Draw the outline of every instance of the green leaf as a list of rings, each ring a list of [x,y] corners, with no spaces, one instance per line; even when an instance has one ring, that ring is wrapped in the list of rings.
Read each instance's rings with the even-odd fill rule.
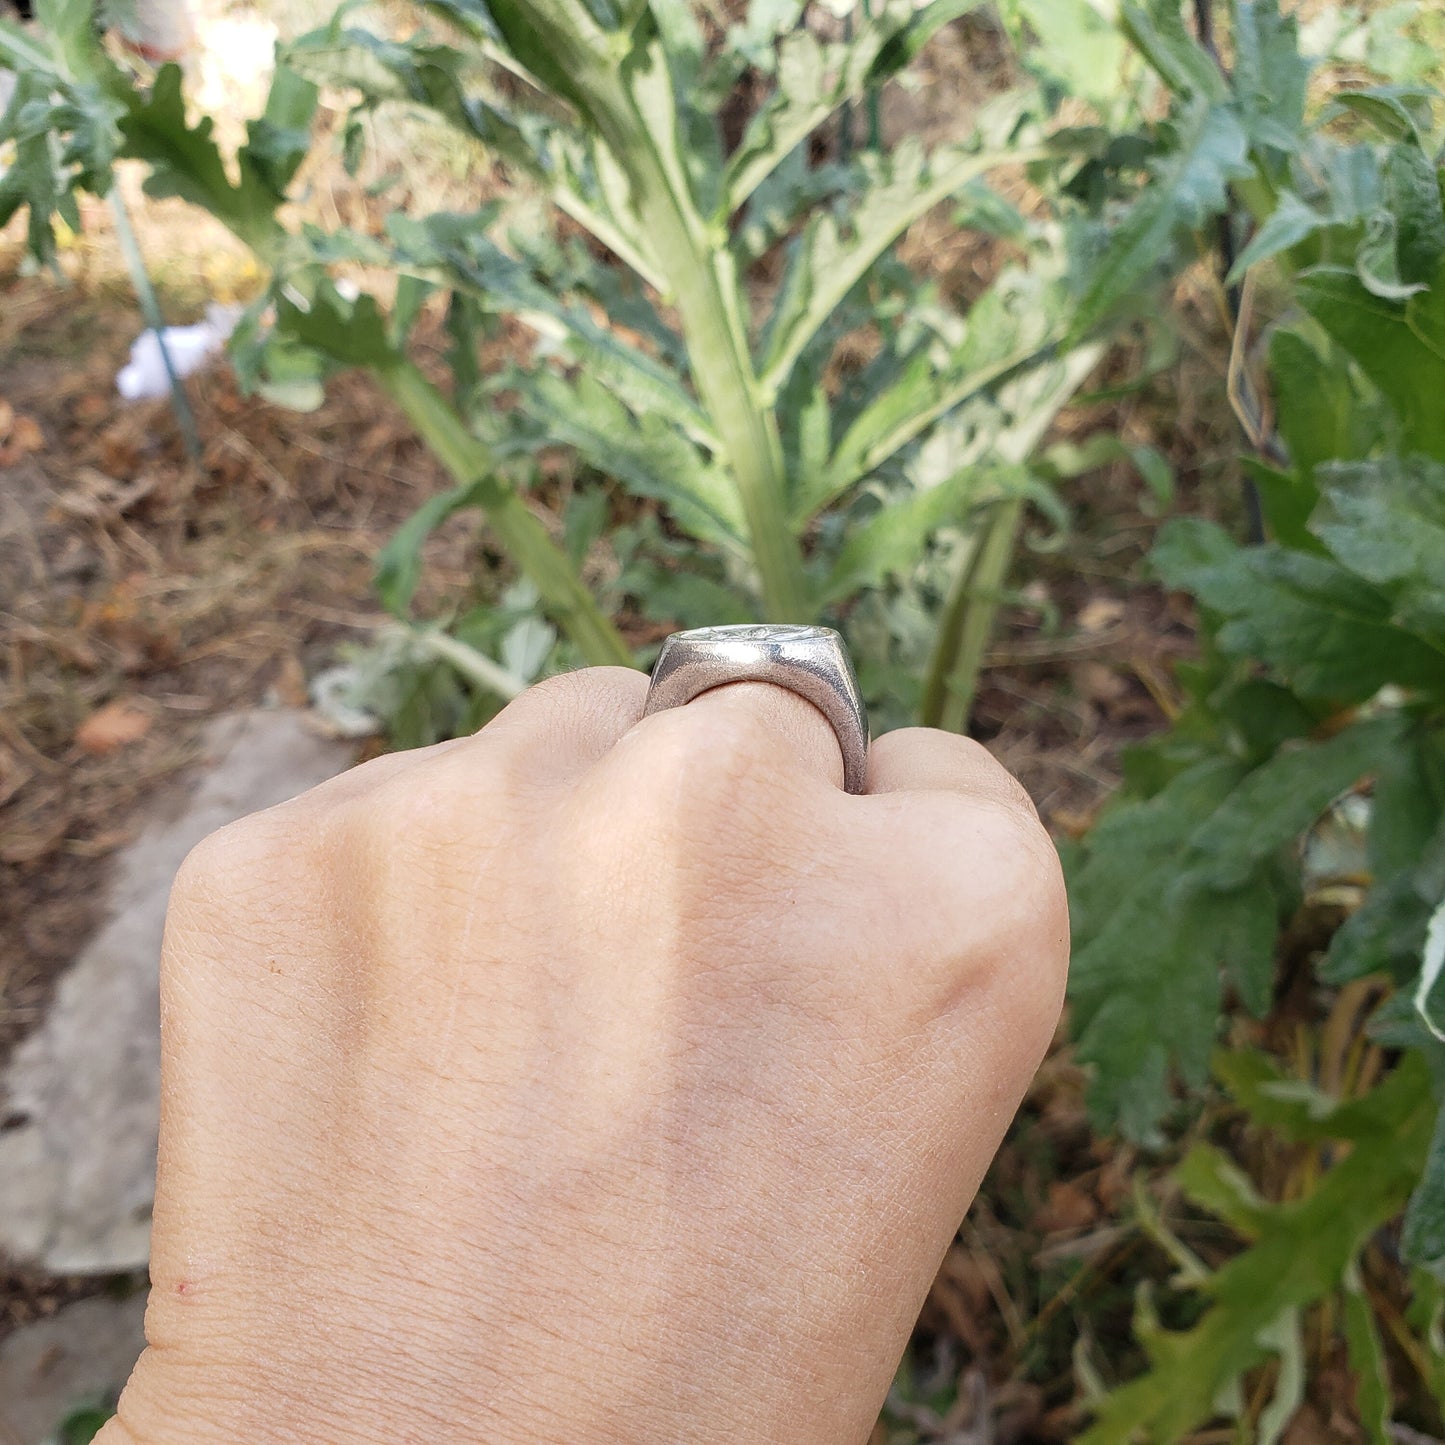
[[[1376,1124],[1303,1200],[1270,1209],[1256,1242],[1213,1275],[1205,1288],[1212,1305],[1194,1328],[1176,1333],[1159,1330],[1149,1341],[1151,1367],[1145,1374],[1114,1391],[1096,1404],[1094,1426],[1081,1437],[1082,1445],[1110,1445],[1141,1436],[1160,1445],[1171,1445],[1216,1414],[1218,1400],[1267,1355],[1266,1344],[1286,1312],[1305,1310],[1343,1285],[1362,1246],[1403,1207],[1425,1158],[1434,1120],[1427,1073],[1417,1057],[1409,1056],[1367,1099]]]
[[[1419,450],[1445,461],[1445,410],[1438,403],[1445,386],[1445,275],[1437,277],[1429,289],[1402,302],[1391,302],[1370,294],[1355,274],[1342,268],[1328,267],[1299,276],[1296,286],[1301,304],[1353,358],[1394,408],[1404,428],[1404,450]]]
[[[1132,43],[1174,94],[1186,98],[1202,97],[1212,102],[1224,102],[1228,97],[1228,87],[1216,62],[1194,39],[1184,26],[1180,5],[1173,0],[1154,0],[1146,6],[1126,0],[1120,7],[1120,22]]]
[[[66,17],[71,33],[42,28],[33,34],[0,17],[0,66],[14,73],[14,85],[0,114],[0,151],[13,144],[14,152],[0,172],[0,228],[23,207],[27,210],[27,248],[43,266],[56,261],[55,219],[78,230],[77,192],[85,190],[102,197],[110,192],[117,143],[116,124],[132,97],[128,81],[93,40],[89,11]]]
[[[1173,1179],[1187,1199],[1222,1219],[1243,1239],[1253,1241],[1267,1229],[1269,1208],[1249,1177],[1226,1152],[1213,1145],[1201,1142],[1194,1145],[1173,1172]]]
[[[971,399],[996,390],[1007,380],[1031,369],[1045,370],[1052,357],[1051,343],[1062,329],[1059,318],[1064,304],[1061,288],[1045,283],[1037,274],[1009,269],[971,307],[962,339],[950,350],[928,347],[914,354],[900,374],[863,405],[839,441],[814,490],[800,495],[800,515],[807,518],[842,495],[859,479],[872,474],[929,427]]]
[[[766,177],[838,108],[907,66],[940,27],[977,7],[982,0],[933,0],[916,10],[908,0],[884,0],[849,41],[826,45],[801,26],[781,42],[776,59],[776,90],[755,114],[727,164],[722,187],[722,215],[730,215],[743,205]]]
[[[868,154],[859,161],[859,185],[848,211],[841,217],[828,212],[818,213],[794,247],[783,293],[773,315],[758,376],[766,394],[775,394],[804,348],[862,278],[913,222],[975,178],[998,165],[1029,159],[1040,153],[1024,148],[997,151],[948,146],[926,156],[920,144],[909,139],[890,155]]]
[[[1290,1143],[1318,1143],[1330,1140],[1354,1141],[1368,1136],[1379,1126],[1375,1110],[1369,1098],[1341,1100],[1325,1094],[1308,1081],[1286,1076],[1272,1057],[1251,1049],[1219,1050],[1211,1065],[1215,1077],[1254,1124],[1274,1130]]]
[[[1372,295],[1387,300],[1403,300],[1425,289],[1424,283],[1405,283],[1401,278],[1398,255],[1398,225],[1395,213],[1381,208],[1366,219],[1364,234],[1356,250],[1355,271],[1366,290]]]
[[[468,508],[486,509],[497,504],[499,488],[495,479],[488,476],[458,486],[430,498],[403,523],[377,554],[374,583],[383,605],[396,616],[404,618],[421,578],[422,548],[428,536],[453,515]]]
[[[1189,841],[1239,783],[1245,769],[1231,759],[1211,759],[1186,769],[1152,799],[1115,804],[1092,830],[1069,880],[1075,949],[1069,982],[1078,1055],[1094,1072],[1088,1103],[1096,1122],[1137,1138],[1147,1138],[1170,1103],[1170,1073],[1176,1068],[1186,1083],[1197,1088],[1206,1079],[1220,1002],[1222,969],[1245,981],[1254,1002],[1267,1001],[1277,907],[1269,880],[1261,874],[1233,893],[1215,890],[1190,869]]]
[[[598,320],[586,305],[566,295],[555,281],[536,274],[525,262],[505,253],[484,234],[489,215],[434,213],[421,220],[400,216],[389,219],[388,230],[397,263],[448,283],[476,299],[498,315],[516,317],[562,350],[563,355],[613,392],[633,413],[666,419],[715,452],[719,444],[708,418],[671,370],[623,338],[616,327]],[[666,339],[676,348],[681,343],[670,333]]]
[[[1279,196],[1275,206],[1237,257],[1226,278],[1227,284],[1239,284],[1250,267],[1291,249],[1319,231],[1333,224],[1333,217],[1320,214],[1291,191],[1285,190]]]
[[[1298,148],[1303,134],[1307,86],[1312,66],[1300,53],[1297,21],[1293,15],[1281,15],[1278,0],[1239,0],[1234,9],[1233,39],[1235,55],[1230,83],[1252,143],[1288,152]]]
[[[1386,159],[1384,176],[1389,209],[1396,222],[1396,273],[1403,286],[1425,287],[1438,275],[1445,274],[1445,208],[1442,203],[1440,170],[1415,146],[1394,146]]]
[[[328,287],[322,290],[304,307],[284,296],[277,304],[277,328],[314,348],[340,366],[385,369],[399,360],[399,354],[391,342],[386,321],[372,296],[364,293],[352,304]]]
[[[89,1445],[115,1413],[109,1407],[83,1407],[72,1412],[60,1425],[58,1435],[59,1445]]]
[[[1165,528],[1151,558],[1154,569],[1169,586],[1187,590],[1223,619],[1214,641],[1227,655],[1264,661],[1303,696],[1345,702],[1366,700],[1388,683],[1434,690],[1439,685],[1440,655],[1429,643],[1395,626],[1390,596],[1330,559],[1292,552],[1275,545],[1241,549],[1217,526],[1199,519],[1181,519]]]
[[[1356,1412],[1370,1445],[1392,1445],[1393,1396],[1384,1349],[1376,1325],[1372,1308],[1357,1266],[1353,1266],[1346,1272],[1343,1295],[1343,1326],[1349,1365],[1355,1382]]]
[[[1243,470],[1253,483],[1258,494],[1268,534],[1274,539],[1292,548],[1310,550],[1313,541],[1306,529],[1309,517],[1318,499],[1316,490],[1304,471],[1284,471],[1267,465],[1256,458],[1246,457],[1241,460]]]
[[[1073,335],[1082,335],[1098,325],[1123,301],[1137,297],[1141,287],[1160,270],[1179,231],[1198,228],[1226,207],[1229,182],[1249,174],[1248,138],[1232,108],[1199,100],[1181,120],[1179,142],[1164,161],[1157,164],[1141,198],[1130,207],[1095,266],[1079,303]],[[1212,60],[1204,59],[1217,78]]]
[[[745,526],[736,492],[722,468],[706,458],[660,416],[632,415],[618,400],[584,372],[573,383],[546,369],[516,380],[526,410],[540,425],[542,444],[573,446],[596,471],[616,478],[636,494],[664,501],[680,525],[699,539],[736,553],[742,551]]]
[[[607,86],[615,74],[617,56],[609,30],[599,23],[582,0],[487,0],[486,8],[511,54],[542,84],[595,123],[600,119],[596,105],[597,92]]]
[[[881,507],[864,522],[851,531],[823,586],[821,601],[825,606],[890,577],[916,568],[926,555],[928,543],[941,527],[963,523],[969,512],[983,501],[997,499],[1001,489],[1016,489],[1027,477],[1021,470],[1011,475],[983,468],[968,468],[956,472],[936,485],[915,491],[905,498],[883,498]]]
[[[1386,592],[1393,599],[1393,615],[1401,628],[1427,640],[1441,652],[1440,668],[1432,692],[1445,697],[1445,464],[1422,457],[1403,458],[1388,454],[1372,462],[1338,463],[1321,469],[1320,476],[1328,510],[1311,528],[1339,562]]]
[[[1365,454],[1373,438],[1362,427],[1367,411],[1338,350],[1325,357],[1297,331],[1280,328],[1270,339],[1269,362],[1278,414],[1278,425],[1293,464],[1307,480],[1319,464],[1333,459],[1352,459]],[[1317,496],[1314,486],[1299,485],[1301,514],[1295,513],[1286,529],[1272,517],[1279,540],[1293,547],[1309,547],[1303,528]]]
[[[1421,1266],[1440,1279],[1445,1279],[1445,1110],[1436,1121],[1422,1176],[1407,1208],[1401,1242],[1406,1259]]]
[[[145,183],[146,194],[158,197],[177,196],[211,213],[261,256],[267,257],[283,238],[274,214],[284,194],[273,189],[265,176],[279,177],[290,163],[285,137],[269,135],[260,143],[267,158],[258,165],[242,164],[239,183],[232,185],[212,135],[213,121],[205,116],[193,127],[187,125],[179,66],[168,64],[158,74],[149,97],[120,120],[119,127],[125,138],[122,155],[148,162],[151,169]],[[291,83],[284,79],[280,83],[285,90]]]
[[[1192,865],[1208,886],[1225,891],[1241,888],[1275,853],[1293,844],[1325,811],[1332,802],[1389,759],[1403,741],[1401,719],[1392,715],[1356,723],[1326,740],[1287,747],[1253,770],[1189,839],[1189,848],[1203,857]]]
[[[1019,36],[1016,44],[1022,64],[1041,81],[1052,98],[1077,97],[1091,102],[1103,114],[1118,100],[1122,86],[1122,73],[1129,46],[1117,25],[1085,0],[1008,0],[1000,8],[1006,22]]]
[[[262,117],[247,123],[248,139],[238,158],[239,164],[256,175],[272,197],[283,199],[310,147],[312,123],[319,99],[318,87],[283,64],[277,64]]]
[[[1357,114],[1370,122],[1383,136],[1392,141],[1411,140],[1422,150],[1426,149],[1428,133],[1432,127],[1431,104],[1440,97],[1431,87],[1408,85],[1390,85],[1342,91],[1333,97],[1333,104],[1343,110]]]

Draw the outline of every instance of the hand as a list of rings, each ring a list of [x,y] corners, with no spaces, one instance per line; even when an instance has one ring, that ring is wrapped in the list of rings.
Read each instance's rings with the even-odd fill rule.
[[[627,670],[599,668],[534,687],[475,737],[371,762],[299,798],[220,831],[190,855],[175,885],[162,964],[163,1104],[147,1349],[102,1444],[431,1441],[837,1445],[866,1439],[934,1272],[1054,1031],[1067,961],[1067,918],[1057,859],[1021,788],[975,743],[927,730],[899,731],[874,744],[868,797],[843,794],[837,742],[812,706],[768,684],[733,685],[639,722],[647,680]]]

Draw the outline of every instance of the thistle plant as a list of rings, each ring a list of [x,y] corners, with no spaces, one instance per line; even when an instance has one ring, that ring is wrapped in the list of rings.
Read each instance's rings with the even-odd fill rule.
[[[417,550],[429,527],[460,508],[477,508],[559,638],[559,653],[541,663],[634,661],[612,618],[622,608],[678,623],[718,619],[825,620],[886,642],[863,650],[863,681],[883,715],[962,726],[1027,499],[1043,489],[1029,462],[1054,417],[1102,354],[1098,337],[1076,325],[1070,234],[1048,210],[1029,220],[987,184],[1005,166],[1057,196],[1059,166],[1078,138],[1050,138],[1044,96],[1031,81],[978,105],[958,136],[940,144],[854,145],[858,110],[977,0],[886,0],[837,41],[818,38],[798,5],[757,8],[744,25],[712,39],[680,0],[593,6],[581,0],[433,0],[422,7],[437,34],[398,41],[348,23],[348,13],[282,49],[271,100],[229,172],[204,120],[191,124],[173,68],[131,96],[119,121],[122,153],[148,163],[150,192],[181,196],[210,209],[256,252],[272,281],[236,335],[235,354],[246,381],[290,402],[313,400],[328,369],[367,367],[455,477],[456,489],[426,506],[381,558],[382,596],[405,615],[418,574]],[[286,223],[321,86],[354,99],[344,130],[347,163],[360,163],[370,122],[401,106],[474,141],[513,188],[548,197],[553,224],[521,228],[495,203],[467,214],[395,212],[378,235]],[[953,306],[898,260],[894,246],[918,219],[950,203],[961,225],[1006,231],[1016,258],[967,309]],[[562,545],[530,501],[539,451],[568,447],[583,478],[560,528],[581,547]],[[424,304],[439,294],[450,338],[451,386],[439,387],[415,362],[412,330]],[[538,351],[499,374],[481,373],[476,342],[504,317],[527,324]],[[619,487],[658,505],[650,534],[619,537],[595,495]],[[578,556],[600,534],[630,555],[607,596],[585,584]],[[745,71],[767,87],[735,144],[725,145],[723,109]],[[335,284],[345,264],[388,268],[398,279],[386,306]],[[868,357],[861,367],[839,359],[847,337]]]

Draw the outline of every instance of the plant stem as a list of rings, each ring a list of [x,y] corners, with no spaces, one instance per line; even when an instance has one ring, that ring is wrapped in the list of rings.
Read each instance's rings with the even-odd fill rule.
[[[589,664],[634,666],[630,649],[598,606],[564,551],[559,547],[516,489],[497,475],[488,447],[474,436],[442,395],[411,361],[402,361],[376,371],[382,383],[406,414],[422,440],[437,455],[459,484],[480,484],[479,503],[505,551],[537,587],[544,605]]]
[[[1024,498],[1012,497],[996,502],[973,540],[964,565],[959,569],[945,607],[926,674],[921,713],[924,725],[962,733],[967,727],[985,651],[992,632],[1023,512]]]
[[[438,628],[428,628],[414,633],[414,644],[432,656],[445,661],[470,682],[508,701],[512,700],[527,688],[527,682],[511,673],[483,653]]]
[[[169,383],[173,410],[188,454],[193,462],[199,463],[203,455],[198,426],[180,378],[175,369],[165,338],[165,322],[123,199],[117,184],[112,186],[108,196],[117,238],[128,267],[146,325],[155,335],[158,349]]]
[[[739,290],[726,235],[703,220],[682,176],[672,177],[632,98],[621,88],[593,98],[606,141],[631,180],[635,206],[657,263],[673,294],[698,395],[718,434],[740,495],[767,619],[777,621],[808,621],[817,610],[808,590],[798,541],[788,522],[786,473],[775,414],[763,401],[750,350]]]

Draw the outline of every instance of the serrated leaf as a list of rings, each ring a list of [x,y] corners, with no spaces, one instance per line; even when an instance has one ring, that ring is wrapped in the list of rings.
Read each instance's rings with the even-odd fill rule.
[[[986,468],[969,468],[955,472],[939,484],[914,492],[906,497],[887,497],[877,511],[850,532],[822,588],[821,601],[825,606],[866,587],[875,586],[888,577],[916,568],[926,554],[928,541],[942,527],[961,523],[975,505],[1017,487],[1024,478],[1021,473],[1014,477]]]
[[[1445,410],[1438,402],[1445,389],[1445,272],[1434,280],[1429,289],[1402,302],[1391,302],[1370,294],[1354,273],[1338,267],[1322,267],[1297,278],[1297,292],[1302,305],[1358,364],[1394,408],[1404,428],[1404,450],[1419,450],[1445,461]]]
[[[801,27],[782,41],[776,57],[776,90],[755,114],[737,147],[729,158],[723,180],[721,213],[726,216],[741,208],[765,178],[838,108],[907,66],[940,27],[977,7],[981,0],[934,0],[916,9],[910,0],[884,0],[849,41],[826,45]]]
[[[177,196],[208,211],[260,255],[265,256],[284,239],[274,214],[284,196],[271,188],[263,174],[264,167],[241,164],[239,183],[232,184],[212,134],[213,121],[205,116],[193,127],[187,124],[179,67],[170,63],[160,70],[147,101],[132,108],[118,123],[124,138],[123,155],[148,162],[151,171],[144,184],[147,194],[158,197]]]
[[[1234,11],[1233,43],[1236,52],[1230,82],[1252,143],[1292,152],[1302,140],[1307,86],[1312,66],[1300,53],[1297,21],[1293,15],[1282,15],[1277,0],[1240,0]]]
[[[1121,303],[1134,295],[1161,268],[1179,231],[1198,228],[1226,206],[1229,182],[1249,174],[1248,137],[1234,111],[1226,106],[1200,100],[1181,118],[1179,144],[1155,169],[1139,200],[1135,200],[1094,266],[1078,306],[1074,335],[1090,331]]]
[[[397,216],[387,224],[398,262],[437,275],[500,314],[513,315],[562,348],[566,356],[617,395],[634,412],[668,420],[713,451],[719,446],[712,426],[693,397],[678,383],[675,373],[627,341],[612,326],[535,275],[524,262],[504,252],[484,234],[488,218],[476,215],[435,213],[420,220]]]
[[[1236,788],[1245,770],[1231,759],[1212,759],[1185,769],[1152,799],[1116,804],[1092,829],[1069,881],[1075,949],[1069,982],[1079,1058],[1094,1069],[1089,1105],[1096,1120],[1134,1137],[1147,1137],[1169,1104],[1171,1070],[1175,1068],[1195,1087],[1204,1081],[1212,1048],[1224,966],[1249,971],[1249,954],[1264,943],[1266,961],[1271,957],[1276,908],[1267,879],[1258,878],[1234,893],[1220,893],[1190,874],[1187,861],[1188,840]]]
[[[1223,620],[1214,640],[1227,655],[1263,660],[1304,696],[1362,702],[1388,683],[1434,690],[1439,685],[1440,655],[1429,643],[1395,626],[1390,596],[1332,560],[1289,551],[1276,545],[1241,549],[1217,526],[1199,519],[1181,519],[1166,527],[1152,555],[1153,567],[1169,586],[1190,591]]]
[[[1427,1270],[1438,1279],[1445,1279],[1445,1110],[1437,1120],[1418,1186],[1411,1198],[1406,1213],[1401,1241],[1403,1253],[1408,1260]]]
[[[1194,1145],[1173,1172],[1173,1180],[1190,1201],[1216,1215],[1245,1240],[1256,1240],[1267,1226],[1269,1207],[1248,1176],[1225,1151],[1202,1141]]]
[[[1238,284],[1250,267],[1291,249],[1319,231],[1333,224],[1333,217],[1318,213],[1291,191],[1286,190],[1279,195],[1275,207],[1256,231],[1235,261],[1226,278],[1227,284]]]
[[[1279,850],[1292,845],[1325,811],[1332,802],[1382,765],[1403,742],[1403,724],[1397,716],[1387,716],[1356,723],[1326,740],[1285,747],[1257,769],[1252,770],[1189,839],[1190,867],[1212,888],[1229,891],[1240,887]]]
[[[1379,1128],[1378,1112],[1368,1097],[1342,1100],[1326,1094],[1308,1081],[1285,1075],[1275,1060],[1262,1052],[1246,1049],[1219,1050],[1212,1063],[1212,1073],[1254,1124],[1269,1128],[1290,1143],[1317,1143],[1329,1140],[1355,1141],[1371,1134]]]
[[[1141,1435],[1159,1445],[1171,1445],[1214,1415],[1217,1401],[1242,1375],[1263,1361],[1273,1327],[1286,1312],[1304,1310],[1342,1286],[1363,1244],[1404,1205],[1424,1160],[1434,1119],[1427,1071],[1417,1058],[1408,1056],[1368,1098],[1378,1122],[1303,1200],[1271,1209],[1256,1243],[1221,1268],[1206,1286],[1212,1306],[1194,1328],[1176,1333],[1162,1331],[1150,1342],[1154,1365],[1145,1375],[1120,1387],[1095,1406],[1095,1424],[1081,1437],[1082,1445],[1109,1445]]]
[[[975,178],[998,165],[1029,158],[1034,153],[1025,148],[998,151],[949,146],[927,156],[918,142],[909,140],[889,156],[870,154],[859,162],[859,185],[845,214],[819,213],[794,246],[783,296],[772,318],[758,372],[765,393],[776,393],[801,352],[853,288],[914,221]]]
[[[660,417],[633,415],[603,387],[583,373],[572,383],[546,369],[516,380],[526,410],[540,424],[545,443],[572,446],[596,470],[616,478],[635,493],[664,501],[680,524],[698,539],[737,553],[742,548],[745,525],[737,495],[726,472],[702,456],[696,448]]]
[[[55,220],[79,230],[76,193],[84,189],[98,196],[109,194],[117,145],[116,124],[131,99],[129,83],[92,39],[89,12],[78,18],[79,31],[69,36],[43,30],[32,34],[0,16],[0,66],[14,73],[14,84],[0,113],[0,148],[13,143],[14,153],[0,172],[0,228],[23,207],[27,210],[27,247],[43,266],[56,263]]]
[[[815,491],[800,495],[801,514],[808,517],[846,492],[858,479],[872,474],[939,419],[1031,366],[1041,368],[1051,361],[1051,345],[1063,329],[1061,315],[1065,303],[1059,288],[1046,284],[1036,274],[1006,270],[969,311],[963,338],[943,356],[930,348],[921,349],[882,390],[863,405],[838,442]]]
[[[1129,47],[1117,24],[1085,0],[1011,0],[1001,8],[1005,21],[1015,33],[1020,58],[1025,67],[1039,78],[1050,98],[1078,97],[1092,102],[1101,112],[1117,101],[1121,88],[1121,73]],[[1022,25],[1027,24],[1027,36],[1020,33]]]
[[[1393,615],[1401,628],[1427,640],[1440,651],[1440,671],[1432,691],[1445,696],[1445,464],[1422,457],[1404,458],[1389,454],[1370,462],[1332,464],[1321,469],[1320,478],[1328,510],[1311,528],[1336,558],[1355,573],[1382,588],[1393,600]]]

